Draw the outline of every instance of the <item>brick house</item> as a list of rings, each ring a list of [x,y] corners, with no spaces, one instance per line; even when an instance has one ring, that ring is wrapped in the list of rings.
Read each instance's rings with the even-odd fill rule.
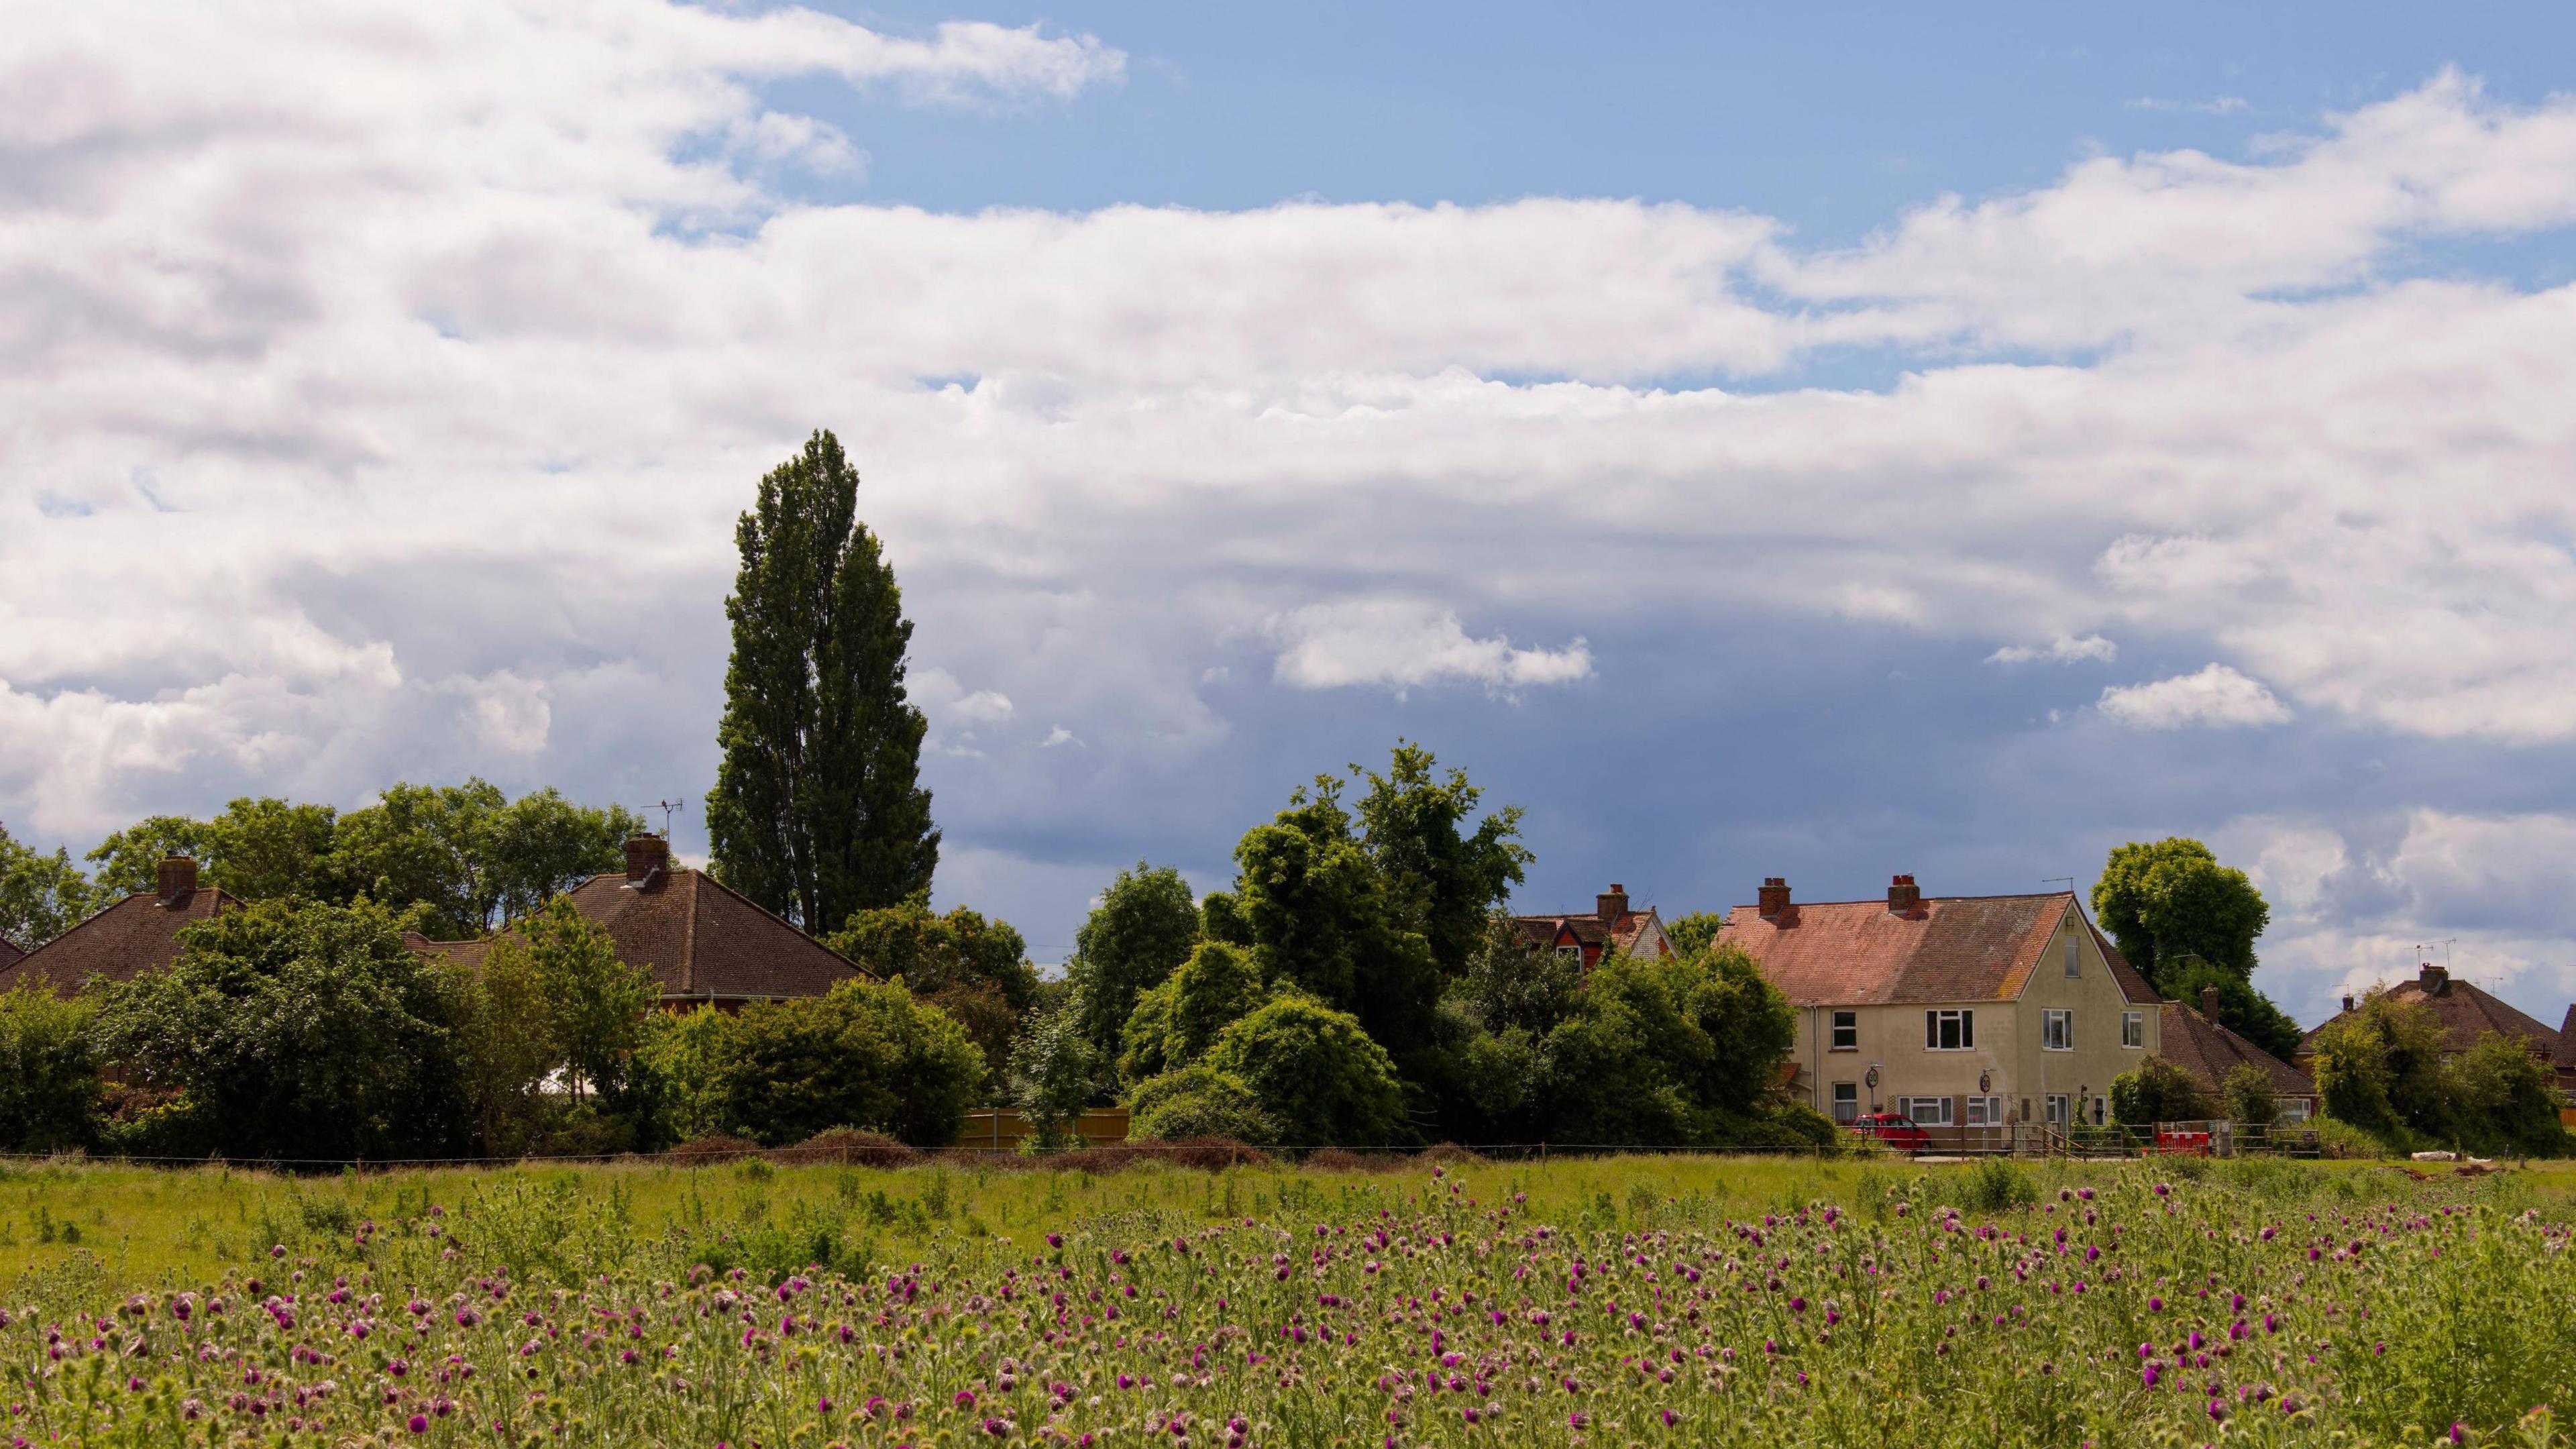
[[[98,911],[52,941],[0,967],[0,992],[31,984],[64,996],[75,995],[94,976],[121,983],[171,964],[180,952],[179,932],[184,926],[242,906],[240,901],[217,888],[199,887],[197,861],[175,856],[159,861],[154,891],[136,893]]]
[[[662,1008],[681,1011],[706,1004],[733,1011],[749,1002],[820,996],[841,981],[868,978],[864,971],[781,918],[701,871],[671,864],[666,839],[640,835],[625,842],[625,872],[593,876],[567,893],[576,910],[608,932],[622,961],[648,968],[658,981]],[[406,938],[414,950],[479,965],[499,936],[464,942],[436,942],[416,935]]]
[[[2275,1056],[2218,1021],[2217,987],[2206,987],[2197,1011],[2171,999],[2160,1004],[2162,1024],[2160,1055],[2180,1067],[2214,1095],[2222,1091],[2227,1077],[2240,1065],[2251,1065],[2266,1075],[2283,1122],[2304,1122],[2321,1114],[2321,1099],[2309,1074]]]
[[[1589,914],[1517,915],[1511,918],[1534,952],[1548,951],[1577,959],[1586,971],[1597,964],[1606,950],[1670,957],[1673,953],[1658,912],[1652,906],[1642,911],[1631,909],[1625,886],[1615,883],[1597,896],[1595,910]]]
[[[1791,1087],[1819,1111],[1845,1122],[1866,1111],[1897,1111],[1971,1143],[2001,1145],[2001,1129],[2020,1122],[2107,1122],[2110,1083],[2161,1047],[2161,1001],[2086,917],[2071,893],[1941,898],[1923,896],[1912,876],[1898,875],[1882,900],[1797,904],[1784,878],[1767,878],[1754,905],[1734,907],[1716,939],[1744,949],[1799,1010]]]
[[[2398,983],[2385,991],[2392,1000],[2418,1002],[2431,1010],[2443,1025],[2445,1054],[2464,1054],[2488,1033],[2520,1039],[2529,1051],[2551,1065],[2561,1090],[2576,1091],[2576,1055],[2561,1030],[2552,1028],[2471,983],[2452,979],[2446,967],[2423,963],[2415,979]],[[2299,1068],[2312,1072],[2320,1034],[2358,1010],[2356,997],[2344,995],[2341,1011],[2305,1034],[2295,1058]],[[2569,1007],[2567,1028],[2576,1028],[2576,1006]]]

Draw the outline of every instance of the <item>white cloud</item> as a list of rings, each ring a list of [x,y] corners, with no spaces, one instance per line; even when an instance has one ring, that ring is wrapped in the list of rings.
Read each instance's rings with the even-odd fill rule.
[[[2264,685],[2223,664],[2213,663],[2194,673],[2137,685],[2106,687],[2096,706],[2105,715],[2122,724],[2141,729],[2165,730],[2189,727],[2260,727],[2286,723],[2292,716]]]
[[[1999,648],[1987,657],[1986,662],[2007,665],[2035,662],[2068,663],[2087,660],[2109,662],[2117,658],[2117,648],[2114,642],[2097,634],[2074,637],[2059,633],[2047,645],[2031,646],[2012,645]]]
[[[2230,95],[2198,100],[2148,97],[2135,98],[2123,104],[2127,109],[2156,112],[2177,112],[2213,115],[2231,115],[2247,111],[2250,107],[2244,98]]]
[[[1274,679],[1301,689],[1323,689],[1375,684],[1399,690],[1451,681],[1474,682],[1495,690],[1569,683],[1592,676],[1593,668],[1587,643],[1579,637],[1561,649],[1514,648],[1507,637],[1470,638],[1456,612],[1411,600],[1364,599],[1309,605],[1288,612],[1271,621],[1271,635],[1282,647],[1275,660]]]
[[[1070,745],[1079,749],[1083,744],[1080,738],[1067,728],[1059,724],[1051,728],[1048,734],[1040,743],[1040,748],[1053,748]]]

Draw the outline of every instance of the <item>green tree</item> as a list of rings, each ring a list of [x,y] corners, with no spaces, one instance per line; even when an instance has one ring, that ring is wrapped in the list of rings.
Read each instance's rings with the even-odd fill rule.
[[[2403,1130],[2440,1132],[2445,1114],[2442,1056],[2445,1032],[2438,1016],[2425,1004],[2373,990],[2354,1011],[2331,1024],[2317,1035],[2314,1077],[2327,1115],[2384,1136]]]
[[[740,569],[726,608],[733,641],[718,739],[722,757],[707,813],[717,877],[763,905],[818,932],[863,910],[894,906],[930,887],[940,842],[917,774],[925,717],[908,700],[904,682],[912,625],[902,615],[900,589],[875,537],[856,517],[857,473],[831,433],[818,430],[797,455],[762,478],[754,508],[736,526]]]
[[[1488,916],[1505,902],[1534,856],[1518,839],[1521,809],[1507,806],[1475,820],[1482,793],[1460,768],[1439,776],[1434,754],[1416,743],[1398,739],[1386,774],[1350,767],[1368,786],[1356,809],[1362,845],[1375,866],[1402,928],[1423,936],[1442,975],[1457,975],[1484,932]]]
[[[1229,1025],[1256,1009],[1269,995],[1253,956],[1242,948],[1215,941],[1202,942],[1166,980],[1141,994],[1123,1033],[1119,1072],[1126,1081],[1138,1081],[1196,1062]]]
[[[517,924],[518,941],[505,938],[494,950],[524,950],[545,998],[545,1011],[557,1057],[574,1100],[583,1101],[594,1091],[612,1099],[622,1093],[627,1065],[642,1042],[644,1021],[659,999],[659,986],[649,969],[623,962],[609,933],[580,913],[568,898],[559,895]]]
[[[1204,1064],[1214,1072],[1244,1081],[1288,1145],[1379,1145],[1413,1140],[1392,1058],[1362,1028],[1358,1018],[1303,995],[1290,992],[1227,1025],[1208,1050]]]
[[[2163,964],[2166,984],[2161,988],[2164,998],[2197,1007],[2202,1003],[2204,988],[2215,987],[2219,993],[2217,1021],[2286,1062],[2298,1052],[2305,1036],[2297,1022],[2243,978],[2226,969],[2195,957],[2168,958]]]
[[[1516,1028],[1544,1036],[1575,1009],[1583,983],[1583,969],[1577,959],[1551,951],[1534,950],[1526,936],[1507,914],[1497,911],[1490,916],[1458,979],[1449,985],[1448,996],[1469,1008],[1476,1025],[1492,1032]]]
[[[1588,975],[1576,1010],[1549,1032],[1544,1043],[1543,1126],[1553,1140],[1629,1144],[1747,1145],[1816,1139],[1816,1113],[1786,1102],[1776,1090],[1796,1032],[1796,1011],[1741,950],[1725,949],[1669,959],[1607,954]]]
[[[545,986],[530,952],[518,941],[506,937],[497,942],[478,967],[449,965],[460,1087],[466,1099],[482,1155],[497,1157],[515,1156],[533,1150],[543,1133],[546,1113],[544,1081],[561,1063],[562,1053]]]
[[[1083,1110],[1114,1083],[1107,1061],[1090,1040],[1072,1003],[1031,1014],[1011,1052],[1012,1099],[1027,1113],[1034,1129],[1032,1143],[1040,1153],[1053,1153],[1082,1145],[1074,1128]]]
[[[86,1000],[60,998],[49,991],[23,987],[0,994],[0,1152],[50,1152],[89,1146],[95,1140],[102,1087],[100,1067],[89,1032],[95,1006]]]
[[[88,879],[71,862],[66,850],[59,847],[49,856],[19,842],[0,823],[0,938],[29,951],[50,941],[80,921],[94,908],[95,894]]]
[[[710,1091],[719,1120],[768,1146],[792,1144],[839,1125],[886,1132],[919,1147],[945,1146],[954,1140],[986,1072],[983,1056],[955,1021],[896,985],[852,980],[838,983],[824,997],[751,1005],[724,1027],[717,1044]]]
[[[2150,1055],[2135,1068],[2114,1078],[2109,1095],[2113,1117],[2123,1125],[2147,1127],[2159,1122],[2210,1121],[2222,1115],[2223,1105],[2195,1076],[2166,1058]]]
[[[329,1159],[435,1156],[468,1147],[473,1128],[458,1070],[453,979],[402,943],[403,918],[382,905],[263,901],[182,928],[182,950],[172,966],[106,990],[97,1022],[102,1053],[138,1085],[180,1090],[203,1148],[229,1157]]]
[[[1200,913],[1186,881],[1175,868],[1153,868],[1140,860],[1133,869],[1120,871],[1076,933],[1075,950],[1065,969],[1074,993],[1081,1030],[1100,1054],[1114,1057],[1139,995],[1163,982],[1190,953],[1200,937]]]
[[[2225,969],[2243,981],[2256,966],[2254,943],[2268,924],[2268,904],[2242,871],[2220,865],[2208,847],[2193,839],[2173,837],[2150,844],[2131,842],[2113,849],[2091,893],[2094,913],[2101,926],[2111,934],[2123,955],[2171,1000],[2164,972],[2170,960],[2191,955]]]
[[[1666,925],[1666,936],[1673,951],[1678,955],[1693,955],[1707,949],[1727,923],[1727,914],[1720,912],[1694,912],[1677,918]]]
[[[2471,1048],[2444,1063],[2443,1094],[2450,1137],[2472,1150],[2493,1153],[2509,1152],[2532,1156],[2563,1156],[2576,1149],[2557,1112],[2560,1099],[2550,1065],[2535,1055],[2522,1039],[2490,1032],[2483,1034]]]
[[[167,815],[149,817],[107,837],[87,858],[98,867],[99,886],[119,896],[155,890],[159,862],[168,855],[188,855],[198,862],[200,883],[248,900],[298,898],[344,904],[351,893],[334,868],[337,812],[328,805],[296,803],[273,797],[232,799],[224,812],[206,821]]]
[[[2240,1063],[2228,1073],[2222,1084],[2222,1094],[2228,1118],[2236,1123],[2268,1127],[2278,1118],[2279,1110],[2270,1073],[2251,1063]]]
[[[1027,958],[1024,940],[1008,923],[959,906],[942,916],[931,913],[926,890],[890,907],[853,912],[845,929],[824,937],[825,943],[882,980],[899,980],[925,1000],[939,1007],[964,1027],[987,1061],[986,1088],[996,1094],[1006,1089],[1010,1055],[1022,1023],[1039,998],[1040,978]]]
[[[333,853],[334,869],[349,888],[385,905],[423,905],[423,932],[437,939],[469,939],[528,912],[592,875],[622,869],[622,841],[643,829],[641,818],[622,807],[589,808],[572,805],[550,788],[512,800],[488,781],[471,778],[457,786],[426,786],[398,783],[384,791],[377,803],[341,816]]]

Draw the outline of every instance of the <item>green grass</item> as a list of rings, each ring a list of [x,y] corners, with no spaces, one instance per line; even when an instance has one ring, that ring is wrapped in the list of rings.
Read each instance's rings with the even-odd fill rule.
[[[760,1161],[701,1166],[640,1162],[554,1167],[401,1170],[302,1177],[235,1168],[152,1169],[69,1161],[0,1167],[0,1282],[20,1301],[31,1284],[74,1279],[117,1294],[201,1284],[232,1268],[256,1268],[278,1246],[300,1257],[348,1243],[361,1224],[472,1210],[496,1194],[543,1194],[563,1221],[610,1225],[668,1257],[774,1255],[829,1238],[846,1247],[863,1240],[885,1261],[923,1257],[940,1243],[999,1238],[1025,1250],[1069,1223],[1108,1219],[1201,1224],[1230,1220],[1348,1216],[1421,1198],[1435,1180],[1428,1164],[1364,1173],[1253,1166],[1213,1173],[1147,1164],[1108,1174],[945,1164],[907,1168],[775,1167]],[[1520,1195],[1535,1219],[1603,1228],[1757,1215],[1826,1201],[1862,1213],[1896,1199],[1990,1214],[2067,1185],[2108,1182],[2129,1167],[2055,1163],[1915,1166],[1898,1159],[1790,1159],[1675,1155],[1447,1165],[1445,1178],[1488,1203]],[[2369,1163],[2183,1162],[2164,1163],[2167,1174],[2213,1177],[2280,1202],[2376,1200],[2414,1184],[2404,1168]],[[2576,1212],[2576,1163],[2538,1163],[2480,1184],[2560,1221]]]

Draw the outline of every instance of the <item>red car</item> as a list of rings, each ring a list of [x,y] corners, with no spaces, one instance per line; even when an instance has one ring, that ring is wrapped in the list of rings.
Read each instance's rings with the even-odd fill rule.
[[[1930,1147],[1929,1133],[1902,1113],[1882,1112],[1862,1114],[1850,1123],[1850,1130],[1857,1135],[1876,1140],[1897,1151],[1920,1152]]]

